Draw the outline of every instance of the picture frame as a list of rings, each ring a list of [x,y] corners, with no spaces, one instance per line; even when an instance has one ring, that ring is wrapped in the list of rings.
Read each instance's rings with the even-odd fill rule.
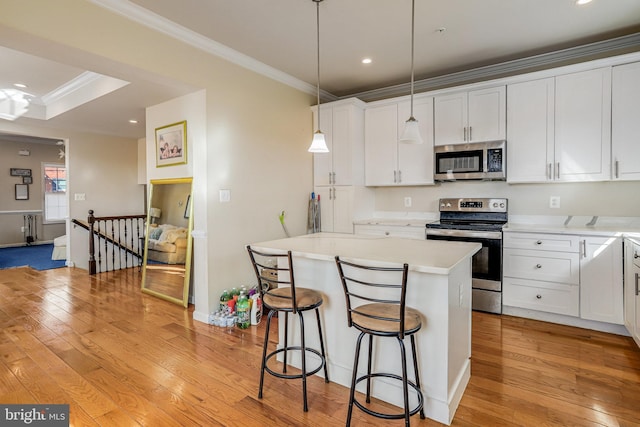
[[[15,184],[15,200],[28,200],[29,198],[29,186],[26,184]]]
[[[154,129],[155,131],[155,140],[156,144],[155,148],[156,162],[157,167],[171,166],[187,163],[187,122],[183,121]]]
[[[33,179],[32,176],[22,176],[22,183],[25,184],[31,184],[33,183]]]
[[[188,194],[186,203],[185,205],[184,218],[188,219],[190,217],[191,205],[191,195],[189,195]]]
[[[16,168],[10,168],[10,175],[13,176],[23,176],[21,177],[28,176],[32,176],[32,170],[30,169]]]

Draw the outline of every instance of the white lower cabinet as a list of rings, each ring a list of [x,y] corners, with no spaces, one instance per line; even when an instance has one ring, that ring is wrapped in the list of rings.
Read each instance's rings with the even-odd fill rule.
[[[584,236],[578,235],[505,232],[503,243],[503,305],[577,317],[582,319],[617,324],[623,324],[623,312],[622,242],[619,237]]]
[[[629,239],[625,239],[624,250],[625,275],[624,286],[624,325],[634,339],[638,346],[640,346],[640,252],[640,243]]]
[[[619,324],[623,324],[623,272],[622,239],[618,237],[598,237],[590,236],[581,238],[581,244],[582,250],[580,264],[580,317],[584,319]]]
[[[354,187],[350,186],[324,186],[315,188],[316,194],[320,196],[321,231],[326,232],[349,233],[353,233],[353,211]]]

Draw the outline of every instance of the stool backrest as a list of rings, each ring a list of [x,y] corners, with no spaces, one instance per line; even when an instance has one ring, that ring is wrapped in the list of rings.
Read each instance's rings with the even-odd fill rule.
[[[291,288],[290,296],[280,295],[273,295],[274,298],[279,298],[289,300],[294,314],[297,312],[294,272],[291,251],[285,253],[281,253],[258,251],[248,245],[246,246],[258,283],[258,287],[261,299],[264,301],[264,294],[269,292],[270,289],[281,287],[285,285]],[[286,272],[286,274],[280,274],[280,272]]]
[[[399,323],[399,337],[403,340],[405,332],[405,309],[408,266],[405,262],[402,267],[377,266],[369,264],[365,265],[350,261],[341,260],[337,255],[335,259],[339,275],[342,283],[346,301],[348,321],[348,327],[353,326],[352,313],[374,319]],[[359,311],[358,307],[370,303],[380,303],[389,306],[397,306],[397,309],[390,310],[394,314],[380,315],[375,315]]]

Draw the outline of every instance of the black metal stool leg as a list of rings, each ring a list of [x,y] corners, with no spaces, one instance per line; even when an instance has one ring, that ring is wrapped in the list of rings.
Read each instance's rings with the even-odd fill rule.
[[[284,312],[285,314],[285,319],[284,346],[284,356],[283,369],[283,373],[287,373],[287,364],[288,342],[288,312]]]
[[[303,316],[301,312],[297,313],[299,320],[300,324],[301,344],[301,361],[302,377],[303,399],[303,408],[304,412],[308,412],[307,393],[307,383],[306,354],[305,338],[304,321]]]
[[[323,358],[324,369],[325,379],[325,383],[329,383],[329,379],[327,365],[325,350],[324,346],[322,329],[319,312],[319,309],[316,308],[315,313],[316,311],[316,316],[317,320],[319,336],[321,349],[322,358]]]
[[[417,388],[421,391],[420,377],[418,367],[417,356],[416,352],[415,339],[414,335],[410,336],[412,351],[412,355],[414,367],[415,381]],[[420,418],[425,420],[424,403],[420,410]]]
[[[368,359],[367,377],[366,394],[366,402],[370,404],[371,398],[370,400],[371,392],[371,382],[372,360],[372,353],[373,339],[373,335],[369,335]]]
[[[403,340],[397,337],[400,347],[402,367],[402,379],[403,395],[404,403],[405,423],[406,427],[410,427],[410,413],[408,396],[407,369],[406,356],[406,352]]]
[[[361,332],[357,340],[356,345],[354,362],[353,367],[352,378],[348,410],[346,425],[348,427],[350,426],[352,415],[355,396],[356,381],[357,375],[358,365],[361,346],[361,342],[365,334],[364,332]]]
[[[258,398],[261,399],[263,393],[264,375],[266,363],[266,358],[270,329],[271,324],[271,320],[275,311],[271,310],[268,314],[264,341],[262,357],[261,370],[260,378],[259,391]]]

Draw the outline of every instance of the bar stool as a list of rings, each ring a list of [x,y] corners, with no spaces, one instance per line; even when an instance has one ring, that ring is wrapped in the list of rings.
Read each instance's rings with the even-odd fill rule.
[[[271,253],[255,250],[246,246],[258,281],[258,287],[263,303],[263,309],[268,311],[262,358],[259,391],[258,398],[262,399],[265,371],[276,377],[286,379],[302,379],[303,397],[303,411],[308,412],[307,393],[307,377],[315,374],[324,368],[324,374],[325,382],[329,382],[319,309],[323,301],[322,295],[317,291],[306,288],[296,287],[295,282],[291,251],[285,253]],[[320,350],[306,347],[303,313],[310,310],[315,310],[319,334]],[[271,320],[276,313],[284,313],[284,347],[268,352],[268,345]],[[300,346],[288,345],[288,313],[298,316],[300,327]],[[287,373],[287,354],[292,351],[298,351],[301,356],[301,373]],[[282,373],[272,369],[268,364],[269,360],[280,353],[284,353]],[[320,362],[316,368],[307,368],[307,356],[310,353],[316,354]]]
[[[421,391],[414,335],[421,327],[421,317],[417,310],[405,306],[408,267],[406,263],[401,267],[392,267],[365,265],[343,260],[337,255],[335,259],[345,295],[346,301],[348,326],[357,328],[360,332],[357,340],[350,392],[349,406],[346,425],[350,425],[354,405],[366,413],[379,418],[388,419],[405,419],[405,425],[410,426],[410,416],[420,412],[420,418],[424,420],[423,396]],[[355,399],[356,385],[366,380],[366,404],[371,402],[371,379],[380,377],[401,381],[402,385],[404,409],[402,413],[389,414],[376,411]],[[374,337],[395,337],[400,347],[402,375],[382,372],[372,372],[372,350]],[[357,377],[358,365],[362,341],[365,335],[369,335],[369,343],[367,363],[367,374]],[[409,336],[410,340],[415,378],[415,383],[407,378],[407,361],[404,342],[404,336]],[[415,407],[409,409],[409,386],[415,391],[417,399]]]

